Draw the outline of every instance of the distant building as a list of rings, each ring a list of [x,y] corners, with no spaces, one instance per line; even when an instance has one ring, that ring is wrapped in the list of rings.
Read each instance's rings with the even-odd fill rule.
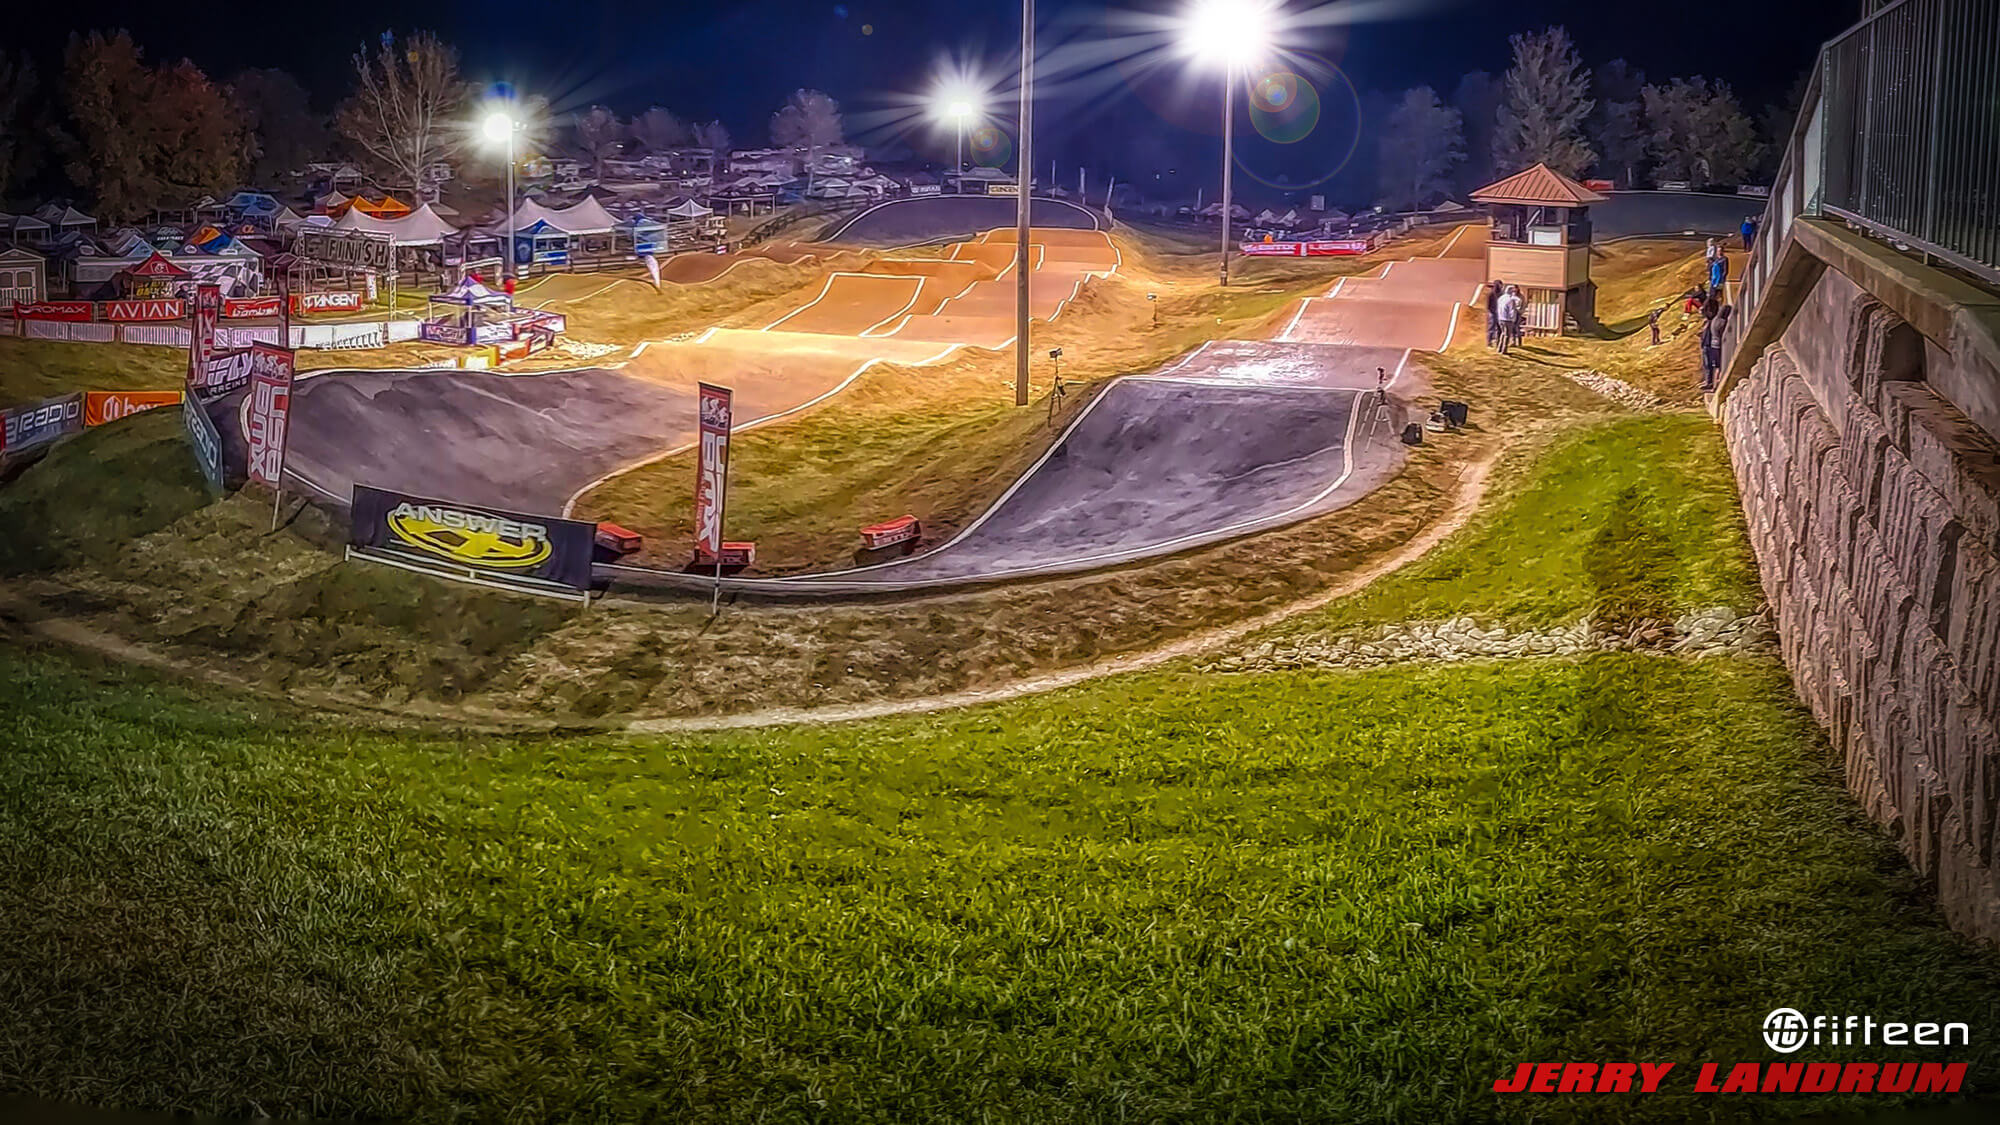
[[[0,250],[0,309],[10,309],[15,303],[31,303],[45,300],[47,295],[47,262],[40,254],[19,245]]]

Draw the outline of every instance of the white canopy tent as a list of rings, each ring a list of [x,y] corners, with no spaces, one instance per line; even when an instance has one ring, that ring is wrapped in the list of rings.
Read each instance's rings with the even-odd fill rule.
[[[331,226],[333,230],[358,232],[387,236],[396,246],[415,246],[440,245],[445,238],[457,235],[458,229],[436,215],[426,203],[406,215],[393,220],[376,218],[352,208]]]

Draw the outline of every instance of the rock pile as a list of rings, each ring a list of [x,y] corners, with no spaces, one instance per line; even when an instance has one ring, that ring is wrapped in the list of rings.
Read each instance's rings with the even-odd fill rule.
[[[1595,371],[1579,370],[1566,373],[1566,377],[1586,389],[1641,412],[1656,412],[1670,409],[1661,399],[1640,387]]]
[[[1307,668],[1365,668],[1412,661],[1452,662],[1479,659],[1571,656],[1610,651],[1656,651],[1699,657],[1770,649],[1773,642],[1772,626],[1764,610],[1745,615],[1721,605],[1683,615],[1670,623],[1644,621],[1614,630],[1588,618],[1552,629],[1512,631],[1502,626],[1482,627],[1471,617],[1398,623],[1360,634],[1307,634],[1268,640],[1200,666],[1202,672],[1253,672]]]

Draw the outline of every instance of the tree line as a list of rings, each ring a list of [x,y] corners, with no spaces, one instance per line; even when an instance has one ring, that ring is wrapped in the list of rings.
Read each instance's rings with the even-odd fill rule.
[[[353,160],[386,185],[416,193],[433,164],[463,156],[476,145],[484,92],[462,76],[457,50],[431,33],[387,34],[354,53],[352,87],[331,113],[316,111],[302,83],[282,69],[248,68],[218,83],[189,60],[151,63],[127,31],[72,35],[55,82],[44,82],[28,55],[0,56],[0,199],[16,198],[32,188],[81,193],[108,222],[135,220],[156,207],[178,205],[245,186],[282,188],[288,174],[316,161]],[[545,98],[528,95],[513,105],[525,135],[522,155],[563,138],[599,166],[631,141],[651,152],[690,147],[726,154],[733,140],[721,121],[691,122],[658,105],[627,120],[601,104],[568,114],[553,114]],[[843,140],[838,103],[820,91],[798,90],[770,118],[773,144],[812,156]]]
[[[1376,161],[1376,203],[1395,209],[1412,209],[1474,188],[1541,161],[1568,176],[1607,179],[1621,188],[1679,180],[1696,187],[1742,184],[1770,174],[1804,95],[1803,75],[1784,102],[1766,108],[1761,123],[1751,121],[1728,83],[1699,76],[1654,83],[1621,58],[1591,72],[1563,27],[1511,36],[1512,65],[1499,79],[1481,70],[1466,74],[1448,100],[1426,85],[1408,90],[1379,114],[1381,138]]]

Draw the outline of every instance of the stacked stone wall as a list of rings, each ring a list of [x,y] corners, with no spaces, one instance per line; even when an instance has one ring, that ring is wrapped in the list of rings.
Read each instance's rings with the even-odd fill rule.
[[[1770,348],[1722,406],[1723,423],[1781,649],[1802,698],[1829,733],[1851,788],[1872,817],[1887,826],[1921,874],[1932,881],[1953,926],[1992,942],[2000,937],[2000,638],[2000,445],[1926,381],[1926,367],[1945,360],[1944,353],[1913,338],[1914,330],[1848,280],[1829,270],[1780,343]]]

